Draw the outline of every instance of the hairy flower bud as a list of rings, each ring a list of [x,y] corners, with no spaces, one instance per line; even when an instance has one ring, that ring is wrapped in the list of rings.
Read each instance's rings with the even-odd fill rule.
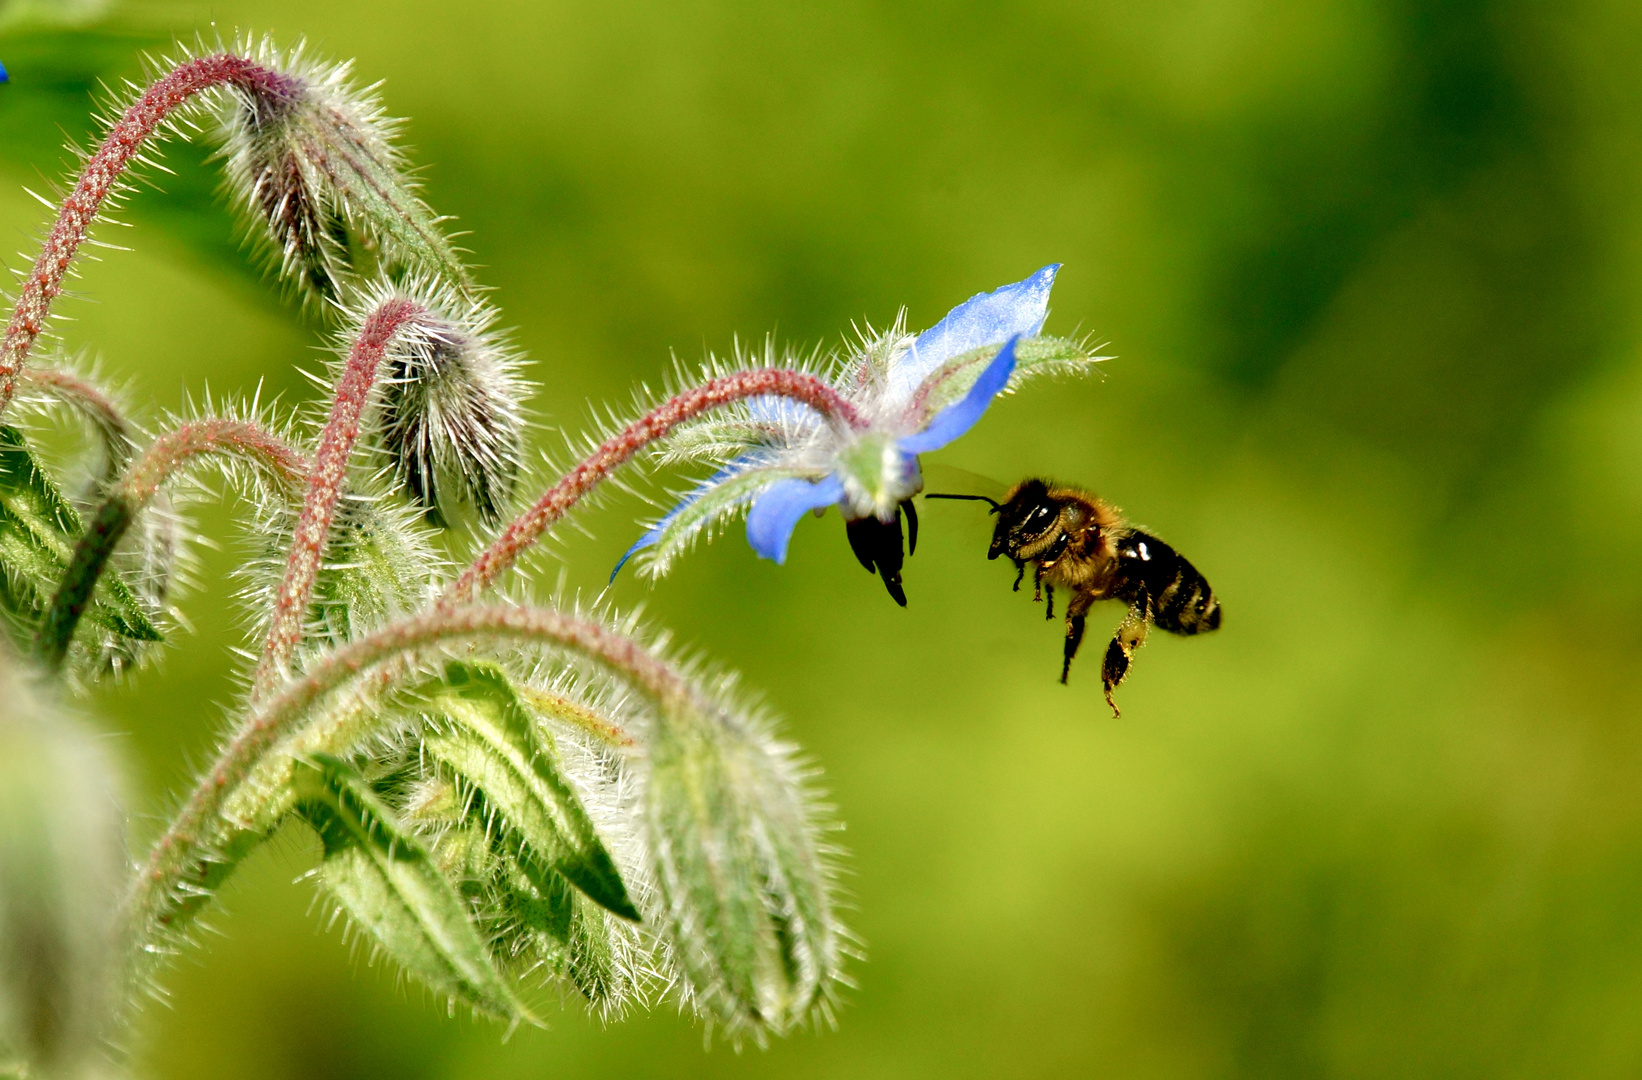
[[[643,814],[667,937],[690,999],[701,1012],[722,1025],[732,1039],[784,1033],[818,1011],[826,1015],[841,981],[848,940],[838,920],[822,810],[806,787],[808,778],[788,748],[768,737],[759,718],[716,707],[670,709],[656,720],[645,762]]]
[[[328,299],[340,298],[345,283],[360,276],[360,261],[372,258],[382,270],[409,268],[437,275],[465,290],[472,282],[440,227],[440,220],[418,197],[400,152],[392,144],[398,124],[384,117],[377,100],[350,84],[350,64],[321,64],[304,55],[303,45],[280,51],[267,40],[238,49],[279,74],[277,87],[228,87],[221,122],[228,191],[257,224],[254,233],[270,242],[281,274],[309,294]]]
[[[125,863],[123,824],[111,763],[89,734],[42,702],[10,656],[0,656],[0,1073],[11,1075],[84,1076],[99,1068],[114,1004],[112,974],[116,969],[116,910]]]
[[[382,444],[405,491],[439,520],[442,516],[441,484],[453,481],[484,522],[497,522],[519,468],[523,426],[519,402],[525,389],[517,374],[518,358],[492,330],[496,316],[493,308],[459,298],[450,289],[414,285],[402,291],[424,312],[397,338],[385,359],[377,421]]]

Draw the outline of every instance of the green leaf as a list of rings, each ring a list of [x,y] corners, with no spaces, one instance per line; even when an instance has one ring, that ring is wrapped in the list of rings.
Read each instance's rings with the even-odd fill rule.
[[[40,465],[17,428],[0,425],[0,604],[12,618],[28,628],[37,625],[64,575],[75,544],[84,528],[80,516]],[[163,640],[131,589],[114,573],[106,572],[100,577],[85,619],[113,634],[137,641],[152,642]]]
[[[339,759],[317,755],[300,764],[295,778],[299,793],[298,812],[317,830],[325,849],[319,878],[357,924],[401,966],[435,990],[456,997],[488,1013],[507,1018],[533,1019],[497,970],[466,903],[453,884],[444,877],[420,841],[403,828],[355,770]]]
[[[572,785],[562,776],[556,751],[528,708],[521,702],[505,672],[493,665],[455,662],[448,664],[444,680],[431,695],[430,712],[444,721],[424,741],[424,751],[482,794],[488,807],[499,816],[517,845],[520,866],[540,893],[552,895],[554,874],[561,875],[593,900],[617,915],[636,921],[640,918],[616,867]]]

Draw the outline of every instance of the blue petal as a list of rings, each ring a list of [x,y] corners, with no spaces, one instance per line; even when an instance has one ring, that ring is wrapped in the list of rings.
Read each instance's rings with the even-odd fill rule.
[[[9,81],[9,76],[2,63],[0,65],[0,83],[4,83]]]
[[[746,458],[738,458],[725,466],[687,495],[633,545],[626,551],[611,572],[609,580],[612,584],[623,567],[636,553],[656,543],[667,526],[685,509],[718,483],[740,471],[746,464]]]
[[[754,502],[747,518],[747,535],[750,546],[762,557],[784,564],[791,534],[799,518],[807,511],[836,504],[844,498],[843,482],[835,476],[829,476],[819,481],[810,481],[794,478],[779,481],[763,491]]]
[[[978,294],[950,311],[942,320],[921,334],[896,365],[891,378],[891,393],[899,396],[910,395],[914,387],[948,360],[981,347],[1000,343],[1015,335],[1030,337],[1037,335],[1046,319],[1051,288],[1060,264],[1050,264],[1023,281],[1004,286],[992,292]]]
[[[1008,341],[975,382],[964,398],[940,411],[924,430],[898,440],[901,451],[912,454],[926,453],[943,447],[968,431],[982,416],[998,393],[1004,389],[1015,367],[1015,347],[1020,338],[1017,334]]]

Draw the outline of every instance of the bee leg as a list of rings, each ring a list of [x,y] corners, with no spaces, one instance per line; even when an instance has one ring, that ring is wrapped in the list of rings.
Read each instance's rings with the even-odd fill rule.
[[[1046,620],[1052,620],[1054,616],[1054,593],[1052,584],[1044,586],[1047,601],[1046,612]]]
[[[1070,665],[1080,646],[1084,634],[1086,614],[1094,602],[1087,595],[1075,592],[1073,598],[1068,604],[1066,616],[1067,628],[1064,650],[1063,669],[1060,681],[1063,685],[1067,683]]]
[[[1021,584],[1024,577],[1026,563],[1022,560],[1017,560],[1016,564],[1018,572],[1017,577],[1013,584],[1013,591],[1017,592],[1020,591]]]
[[[1043,577],[1044,569],[1041,562],[1034,567],[1034,591],[1033,602],[1042,602],[1043,598]]]
[[[1148,629],[1145,613],[1147,608],[1144,597],[1132,606],[1107,648],[1103,662],[1102,676],[1106,699],[1116,718],[1121,714],[1113,699],[1113,691],[1125,678],[1130,668],[1134,652],[1145,643]]]

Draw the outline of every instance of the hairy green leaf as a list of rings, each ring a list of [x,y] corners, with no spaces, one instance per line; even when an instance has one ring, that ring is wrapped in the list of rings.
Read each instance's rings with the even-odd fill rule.
[[[81,517],[46,473],[17,428],[0,425],[0,604],[14,621],[30,629],[40,621],[65,572],[83,525]],[[162,637],[127,584],[115,573],[104,572],[99,580],[84,618],[110,633],[136,641],[157,642]]]
[[[317,755],[300,764],[295,780],[300,793],[297,811],[317,830],[325,850],[319,878],[353,920],[407,971],[435,989],[500,1017],[532,1019],[495,966],[465,901],[413,834],[401,828],[391,813],[352,767],[335,758]]]
[[[424,739],[424,751],[482,794],[488,808],[498,816],[517,847],[520,866],[540,893],[550,895],[555,887],[552,878],[561,875],[606,909],[635,922],[639,917],[619,873],[572,785],[563,775],[551,741],[521,701],[504,671],[492,665],[454,662],[447,666],[445,680],[431,696],[430,712],[439,719],[436,732]]]

